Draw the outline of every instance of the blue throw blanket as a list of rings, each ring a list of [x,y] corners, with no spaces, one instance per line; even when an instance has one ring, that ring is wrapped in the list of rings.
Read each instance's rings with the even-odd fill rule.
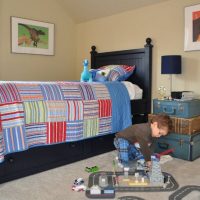
[[[126,128],[132,124],[131,119],[131,115],[130,98],[128,92],[126,88],[123,83],[117,82],[108,82],[106,83],[105,83],[108,89],[111,96],[112,102],[112,133],[115,133],[125,128]]]

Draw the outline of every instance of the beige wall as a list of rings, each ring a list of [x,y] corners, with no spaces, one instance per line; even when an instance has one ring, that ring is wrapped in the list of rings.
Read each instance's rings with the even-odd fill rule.
[[[75,57],[76,39],[75,37],[76,25],[66,14],[62,7],[54,0],[36,0],[32,1],[22,0],[0,0],[0,80],[73,80],[75,77]],[[15,54],[11,53],[10,34],[10,16],[14,16],[36,20],[53,23],[55,24],[55,56],[32,55],[24,54]]]
[[[66,12],[59,4],[53,0],[34,0],[34,3],[31,3],[26,0],[0,0],[0,80],[70,80],[79,79],[82,68],[82,62],[84,58],[90,59],[90,49],[91,45],[96,45],[99,51],[123,50],[124,49],[139,48],[143,46],[146,37],[152,37],[154,46],[153,51],[153,97],[157,97],[157,89],[160,85],[164,85],[169,92],[169,76],[160,74],[160,70],[161,56],[169,54],[180,54],[183,58],[182,75],[173,75],[173,90],[193,90],[200,96],[199,84],[200,86],[200,51],[184,52],[183,48],[184,44],[184,7],[198,3],[200,0],[171,0],[155,5],[146,7],[116,15],[76,25],[66,13]],[[12,54],[10,47],[10,16],[14,16],[38,20],[55,24],[55,56],[30,55],[26,54]]]
[[[83,59],[86,58],[90,59],[90,54],[89,54],[91,45],[96,45],[99,52],[115,50],[119,50],[143,47],[145,38],[150,37],[152,38],[154,47],[153,50],[153,97],[158,97],[157,88],[162,85],[164,85],[169,93],[169,75],[160,75],[161,55],[178,54],[182,55],[182,75],[173,75],[173,90],[191,90],[200,95],[200,51],[184,52],[184,7],[199,3],[199,0],[170,0],[165,2],[116,15],[80,24],[77,27],[77,77],[82,70],[81,65]]]

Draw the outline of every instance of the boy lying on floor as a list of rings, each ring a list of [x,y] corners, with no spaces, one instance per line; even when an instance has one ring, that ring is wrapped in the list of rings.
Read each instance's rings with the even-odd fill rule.
[[[164,114],[157,114],[159,115],[154,115],[149,123],[136,124],[129,127],[117,133],[115,138],[114,140],[114,144],[118,152],[118,157],[119,161],[123,166],[127,166],[129,160],[135,160],[139,159],[143,157],[145,160],[147,167],[151,168],[151,156],[153,153],[153,144],[156,138],[167,135],[168,133],[172,128],[172,121],[168,115]]]

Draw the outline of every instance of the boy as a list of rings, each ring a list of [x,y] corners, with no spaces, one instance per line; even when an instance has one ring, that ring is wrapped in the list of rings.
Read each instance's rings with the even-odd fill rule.
[[[164,136],[168,134],[168,133],[172,128],[172,122],[169,116],[164,114],[157,114],[159,115],[154,115],[150,123],[146,123],[138,124],[133,125],[116,134],[116,136],[114,140],[114,144],[117,150],[118,150],[118,154],[119,162],[124,165],[127,165],[129,160],[140,159],[143,155],[145,160],[147,167],[151,168],[151,162],[152,148],[154,140],[154,138],[159,138],[160,136]]]

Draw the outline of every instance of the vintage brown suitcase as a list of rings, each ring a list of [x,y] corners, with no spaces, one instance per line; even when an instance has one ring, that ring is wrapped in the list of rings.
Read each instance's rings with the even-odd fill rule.
[[[177,133],[180,134],[185,134],[190,135],[200,132],[200,116],[196,117],[187,119],[185,118],[171,117],[173,123],[173,127],[171,132]],[[153,116],[153,114],[149,114],[148,117],[149,122]]]

